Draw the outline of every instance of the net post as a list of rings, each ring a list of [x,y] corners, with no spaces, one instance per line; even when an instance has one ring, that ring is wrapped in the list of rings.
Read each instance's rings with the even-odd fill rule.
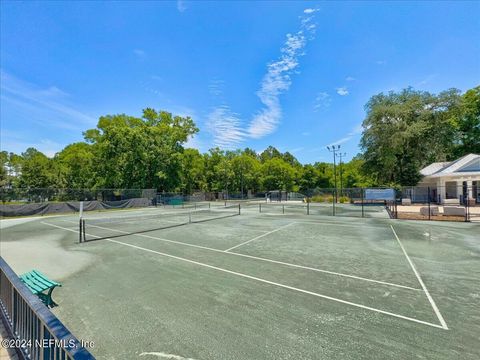
[[[241,205],[239,202],[238,207],[238,215],[241,215]]]
[[[208,207],[210,210],[211,206],[210,201],[208,204]]]
[[[308,200],[307,205],[307,215],[310,215],[310,203]]]
[[[80,217],[79,224],[79,243],[82,243],[83,229],[83,221]]]
[[[261,203],[259,203],[259,213],[263,212],[262,211],[261,207]]]
[[[285,205],[282,205],[282,214],[285,214]]]

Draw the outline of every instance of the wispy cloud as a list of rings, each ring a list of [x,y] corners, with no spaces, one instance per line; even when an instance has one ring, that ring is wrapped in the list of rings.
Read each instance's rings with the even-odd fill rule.
[[[304,147],[297,147],[299,148],[295,148],[289,151],[293,154],[298,153],[304,150]]]
[[[281,55],[279,59],[268,64],[268,69],[262,80],[261,87],[257,94],[264,107],[254,116],[249,125],[247,131],[249,136],[253,138],[260,138],[269,134],[275,131],[279,123],[282,116],[282,110],[279,96],[289,90],[291,83],[291,76],[299,65],[299,59],[304,53],[304,49],[308,40],[313,39],[316,25],[312,22],[315,9],[305,9],[304,12],[308,16],[301,16],[301,23],[300,30],[293,34],[287,34],[285,43],[281,50]]]
[[[377,60],[375,63],[378,65],[385,65],[387,63],[386,60]]]
[[[352,130],[343,137],[329,144],[328,144],[324,146],[340,145],[346,143],[351,140],[351,139],[357,135],[361,134],[363,130],[362,124],[357,124]]]
[[[429,75],[418,83],[416,86],[418,87],[427,85],[438,75],[436,74],[433,74]]]
[[[35,116],[39,116],[39,121],[65,128],[76,128],[83,124],[82,128],[86,125],[91,126],[95,124],[97,120],[93,117],[77,109],[68,102],[69,96],[66,92],[55,86],[50,86],[45,89],[31,83],[21,80],[10,74],[0,70],[1,83],[0,81],[1,96],[2,100],[10,103],[15,107],[29,112],[34,122]],[[46,113],[50,114],[49,118],[45,118]]]
[[[314,101],[314,105],[313,108],[314,112],[316,112],[322,109],[328,108],[330,106],[331,102],[331,98],[329,94],[325,92],[319,92],[316,97]]]
[[[347,76],[345,80],[351,82],[351,81],[355,81],[356,79],[355,78],[351,76]]]
[[[317,11],[319,11],[319,9],[317,8],[307,8],[303,10],[304,14],[311,14]]]
[[[53,157],[55,154],[63,149],[65,145],[57,142],[50,139],[44,138],[38,141],[34,142],[29,142],[24,140],[23,134],[2,129],[0,136],[1,150],[5,150],[9,152],[13,152],[19,154],[23,152],[27,149],[32,147],[40,151],[49,157]]]
[[[140,49],[134,49],[133,52],[136,57],[141,60],[145,60],[147,56],[146,52],[144,50]]]
[[[245,134],[241,127],[241,121],[239,115],[231,111],[231,109],[226,105],[222,105],[213,109],[207,117],[207,126],[214,139],[214,145],[223,148],[233,148],[243,140],[245,136]]]
[[[349,91],[348,91],[347,87],[338,87],[340,88],[336,88],[336,91],[338,95],[343,96],[349,95]]]
[[[218,79],[212,79],[209,84],[208,86],[210,94],[217,97],[222,95],[225,82],[225,81]]]
[[[180,12],[184,12],[187,8],[186,2],[183,0],[177,0],[177,10]]]

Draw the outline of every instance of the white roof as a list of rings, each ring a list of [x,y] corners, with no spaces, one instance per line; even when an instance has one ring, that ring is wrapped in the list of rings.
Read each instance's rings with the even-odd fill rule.
[[[480,155],[476,154],[468,154],[454,161],[448,162],[441,162],[433,163],[419,171],[422,175],[432,177],[438,177],[456,175],[480,175]]]
[[[456,175],[480,175],[480,155],[476,154],[468,154],[454,161],[440,162],[431,164],[419,171],[423,176],[436,177]]]

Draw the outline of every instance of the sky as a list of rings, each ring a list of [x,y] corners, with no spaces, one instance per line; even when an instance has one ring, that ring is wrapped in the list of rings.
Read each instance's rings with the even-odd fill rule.
[[[347,161],[360,152],[361,124],[365,116],[364,106],[372,95],[409,87],[436,93],[453,87],[465,91],[480,84],[480,2],[444,1],[407,2],[389,1],[360,2],[270,1],[217,2],[185,1],[159,2],[24,2],[2,1],[0,20],[0,131],[1,150],[20,153],[31,146],[51,156],[70,143],[84,140],[81,132],[95,127],[100,116],[124,113],[140,117],[142,109],[149,107],[192,118],[201,131],[186,144],[205,152],[216,146],[226,149],[251,147],[260,153],[271,144],[283,152],[289,151],[303,163],[333,160],[326,146],[340,145]]]

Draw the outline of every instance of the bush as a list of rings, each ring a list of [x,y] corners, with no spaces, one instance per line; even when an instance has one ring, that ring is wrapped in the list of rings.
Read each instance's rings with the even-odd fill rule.
[[[311,202],[325,202],[332,203],[333,201],[333,196],[331,195],[314,195],[308,200]]]
[[[350,203],[350,201],[349,197],[345,196],[341,196],[339,199],[339,202],[342,203]]]

